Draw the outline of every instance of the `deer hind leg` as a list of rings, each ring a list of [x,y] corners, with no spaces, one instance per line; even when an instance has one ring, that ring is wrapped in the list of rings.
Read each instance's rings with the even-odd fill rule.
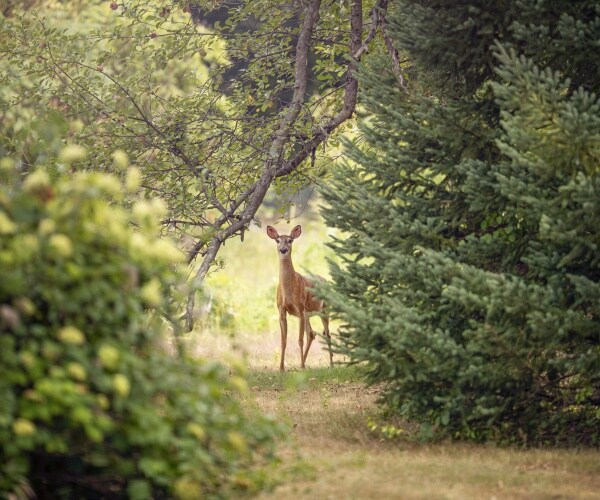
[[[287,341],[287,321],[286,312],[281,309],[279,315],[281,338],[281,351],[280,372],[285,370],[284,362],[285,358],[285,352]]]
[[[299,317],[299,337],[298,341],[299,345],[301,362],[301,368],[303,369],[305,368],[304,357],[303,346],[304,348],[304,342],[305,320],[305,316],[304,312],[300,312]]]
[[[307,336],[307,343],[306,348],[304,352],[303,359],[304,357],[304,363],[306,363],[308,353],[311,345],[316,336],[315,332],[312,328],[308,315],[305,315],[306,326]]]
[[[331,337],[329,329],[329,318],[325,313],[322,317],[321,315],[321,320],[323,324],[324,330],[324,334],[326,338],[329,353],[330,361],[330,367],[333,367],[333,356],[331,342]]]

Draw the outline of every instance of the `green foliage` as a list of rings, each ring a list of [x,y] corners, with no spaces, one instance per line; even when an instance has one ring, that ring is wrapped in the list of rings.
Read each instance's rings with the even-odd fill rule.
[[[192,10],[207,16],[223,7],[216,1],[129,0],[116,2],[117,9],[110,9],[111,2],[51,2],[42,0],[21,10],[15,6],[8,17],[0,17],[0,83],[0,112],[3,116],[2,130],[10,140],[3,147],[32,164],[44,162],[49,153],[37,149],[39,133],[26,125],[33,116],[44,116],[51,122],[56,114],[67,117],[70,139],[95,150],[95,156],[81,165],[91,169],[115,172],[110,156],[116,148],[127,151],[132,161],[142,167],[143,186],[166,202],[169,208],[169,228],[208,242],[220,227],[214,220],[237,201],[240,208],[240,197],[257,180],[268,153],[279,118],[285,114],[294,88],[294,55],[298,26],[305,6],[284,0],[255,0],[229,3],[222,21],[209,28],[193,20]],[[338,1],[323,9],[313,40],[315,53],[311,63],[316,81],[322,82],[323,96],[314,87],[303,105],[303,112],[289,133],[283,156],[292,158],[311,134],[338,110],[347,63],[348,4]],[[300,176],[279,179],[277,189],[291,193],[307,183],[306,175],[315,175],[329,159],[320,148],[315,151],[316,163],[306,165]]]
[[[227,370],[216,362],[190,358],[180,346],[169,346],[166,334],[171,296],[181,279],[176,269],[183,256],[168,240],[156,239],[158,218],[165,208],[138,197],[131,208],[133,220],[121,206],[123,187],[116,177],[106,174],[80,172],[54,182],[42,167],[21,179],[9,158],[2,159],[0,165],[0,367],[0,495],[30,488],[54,497],[221,498],[253,491],[264,483],[264,474],[259,466],[269,457],[276,428],[268,419],[244,415],[231,394],[246,390],[240,369]],[[70,146],[59,154],[66,161],[86,152]],[[139,229],[135,231],[129,226],[132,221]]]
[[[34,117],[52,123],[56,120],[69,141],[95,150],[95,156],[81,160],[79,168],[122,174],[111,157],[115,149],[123,150],[140,170],[141,184],[149,197],[160,197],[168,206],[162,229],[186,241],[189,260],[202,260],[192,278],[196,286],[203,282],[224,241],[238,235],[243,238],[271,186],[286,206],[293,193],[310,183],[312,176],[321,176],[337,155],[337,134],[347,128],[356,102],[353,56],[364,27],[350,19],[366,18],[374,0],[356,1],[352,10],[347,2],[291,2],[287,0],[245,0],[237,2],[150,0],[56,2],[51,0],[33,0],[4,10],[0,22],[0,132],[7,138],[1,149],[24,162],[26,168],[45,163],[64,173],[68,168],[53,158],[61,143],[44,150],[41,131],[28,126]],[[194,297],[190,296],[185,314],[186,329],[193,329]],[[372,54],[382,49],[384,44],[373,41],[369,48]],[[208,27],[206,18],[220,19]],[[303,25],[307,36],[298,36]]]
[[[331,266],[335,285],[326,292],[334,310],[345,323],[340,349],[356,361],[368,361],[370,380],[386,382],[386,402],[420,424],[423,434],[526,443],[599,443],[600,413],[599,270],[600,130],[598,88],[600,61],[593,47],[599,35],[600,10],[596,2],[541,2],[524,0],[494,4],[403,1],[394,24],[398,45],[412,56],[417,77],[410,92],[403,94],[381,64],[364,73],[364,105],[375,117],[361,128],[367,145],[350,145],[348,155],[357,165],[338,172],[333,188],[325,191],[330,207],[324,211],[327,222],[347,234],[332,243],[343,263]]]

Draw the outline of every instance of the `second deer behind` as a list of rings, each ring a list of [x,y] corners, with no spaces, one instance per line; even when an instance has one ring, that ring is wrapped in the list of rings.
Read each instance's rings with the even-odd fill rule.
[[[331,367],[333,365],[329,327],[329,319],[324,302],[313,295],[313,290],[316,283],[325,279],[316,275],[304,276],[296,272],[292,263],[292,244],[301,234],[301,225],[296,225],[289,235],[280,235],[272,226],[267,226],[267,233],[269,237],[277,242],[277,249],[279,257],[279,283],[277,289],[277,305],[279,312],[279,317],[281,336],[281,352],[280,371],[284,370],[285,353],[288,329],[287,320],[287,313],[299,318],[299,335],[298,342],[300,350],[300,368],[305,368],[306,359],[311,345],[316,336],[311,326],[309,317],[313,315],[319,315],[324,327],[324,334],[328,344]],[[304,350],[304,332],[307,332],[307,344]]]

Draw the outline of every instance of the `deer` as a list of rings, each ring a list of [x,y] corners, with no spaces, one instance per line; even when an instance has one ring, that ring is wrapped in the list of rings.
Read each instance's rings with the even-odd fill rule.
[[[267,236],[276,241],[279,258],[279,281],[277,289],[276,301],[279,314],[279,319],[281,338],[281,352],[280,371],[285,371],[285,354],[288,328],[286,315],[290,314],[299,318],[299,337],[298,342],[300,350],[300,366],[304,370],[308,353],[311,345],[316,336],[315,332],[312,328],[309,317],[318,314],[324,327],[324,332],[329,350],[330,366],[333,367],[333,357],[331,347],[331,338],[329,330],[329,317],[326,310],[325,302],[314,295],[313,291],[316,284],[325,281],[322,277],[315,275],[304,276],[295,271],[292,261],[292,244],[300,236],[302,231],[301,226],[297,225],[292,230],[290,235],[279,235],[276,229],[271,226],[267,226]],[[306,331],[307,337],[307,343],[304,351],[304,335]]]

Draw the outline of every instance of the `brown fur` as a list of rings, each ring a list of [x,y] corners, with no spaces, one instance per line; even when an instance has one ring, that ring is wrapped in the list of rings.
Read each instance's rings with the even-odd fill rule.
[[[277,289],[277,305],[279,312],[281,339],[281,355],[280,370],[284,371],[285,352],[287,341],[287,314],[299,317],[299,340],[301,368],[304,368],[309,349],[316,335],[310,324],[309,316],[319,314],[324,327],[324,334],[328,342],[330,357],[330,365],[333,365],[330,341],[329,324],[329,319],[326,313],[324,301],[315,297],[311,292],[316,282],[324,280],[319,276],[304,276],[294,270],[291,257],[293,241],[301,235],[301,228],[298,224],[292,231],[290,235],[279,235],[275,229],[270,226],[267,227],[267,233],[269,237],[277,241],[278,254],[280,259],[279,274],[279,283]],[[304,334],[306,330],[307,336],[307,345],[304,351]]]

